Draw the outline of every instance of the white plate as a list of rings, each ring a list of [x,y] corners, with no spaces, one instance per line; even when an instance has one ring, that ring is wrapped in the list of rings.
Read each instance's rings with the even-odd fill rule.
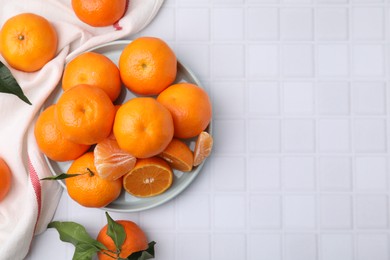
[[[126,212],[136,212],[152,208],[160,205],[174,198],[190,185],[200,172],[204,162],[202,164],[196,167],[195,166],[191,172],[183,172],[174,170],[174,179],[171,187],[167,191],[160,195],[148,198],[139,198],[132,196],[123,190],[119,198],[102,209],[111,211]],[[89,50],[95,52],[103,54],[112,60],[117,65],[122,51],[131,41],[115,41],[94,48]],[[178,63],[178,68],[177,77],[175,82],[188,82],[193,83],[201,87],[199,80],[195,76],[189,69],[179,62]],[[66,173],[72,161],[64,162],[56,162],[46,157],[46,160],[54,176],[62,173]],[[45,103],[44,108],[56,103],[59,97],[63,92],[60,84]],[[122,87],[122,92],[116,103],[121,103],[137,96],[123,87]],[[212,128],[211,122],[206,130],[211,134]],[[192,148],[194,144],[194,140],[189,140],[189,144]],[[60,183],[66,190],[65,182],[61,179]]]

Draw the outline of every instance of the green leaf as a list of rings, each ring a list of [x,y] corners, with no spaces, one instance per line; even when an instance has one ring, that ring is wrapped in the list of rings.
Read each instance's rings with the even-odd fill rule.
[[[145,250],[140,251],[132,253],[131,255],[126,258],[129,260],[145,260],[154,258],[155,254],[154,246],[156,243],[157,242],[153,241],[148,244],[148,248]]]
[[[77,223],[73,222],[65,222],[56,221],[49,223],[48,228],[56,228],[59,233],[60,238],[63,242],[67,242],[72,243],[76,247],[74,255],[72,260],[86,260],[86,259],[90,260],[94,254],[101,250],[106,250],[107,248],[101,243],[92,238],[87,232],[85,228],[81,225]]]
[[[46,177],[39,180],[60,180],[68,178],[75,177],[80,175],[84,175],[82,174],[68,174],[62,173],[62,174],[54,176]]]
[[[108,226],[106,235],[107,234],[113,240],[119,254],[126,237],[126,233],[125,230],[123,226],[112,219],[108,213],[107,211],[106,214]]]
[[[26,103],[31,105],[31,103],[28,98],[24,95],[23,91],[17,82],[8,68],[1,62],[0,63],[0,92],[4,93],[13,94],[17,96]]]

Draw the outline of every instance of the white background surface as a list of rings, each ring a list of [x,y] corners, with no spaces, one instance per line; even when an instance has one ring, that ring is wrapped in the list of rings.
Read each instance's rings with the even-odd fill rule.
[[[389,98],[389,21],[390,1],[386,0],[168,0],[164,4],[155,21],[140,34],[160,37],[168,42],[182,62],[191,68],[200,79],[212,98],[214,109],[214,127],[215,149],[196,181],[177,198],[159,207],[139,213],[111,214],[114,219],[129,219],[138,223],[147,233],[149,240],[156,240],[156,260],[353,260],[390,260],[389,223]],[[93,237],[106,222],[103,210],[82,208],[64,193],[54,219],[62,221],[74,221],[84,225]],[[55,230],[49,230],[34,239],[28,259],[72,259],[73,246],[61,242]]]

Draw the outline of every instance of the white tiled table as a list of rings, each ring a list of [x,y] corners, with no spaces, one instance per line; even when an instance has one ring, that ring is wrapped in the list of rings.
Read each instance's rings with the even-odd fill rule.
[[[139,35],[152,35],[165,39],[176,52],[179,59],[196,73],[212,97],[214,109],[214,128],[215,150],[196,181],[180,196],[166,204],[144,212],[127,214],[110,213],[114,219],[126,218],[135,221],[146,231],[149,238],[156,241],[157,260],[353,260],[390,260],[389,219],[389,122],[389,84],[390,69],[389,58],[390,0],[167,0],[154,22]],[[80,222],[94,237],[105,222],[104,211],[97,209],[88,209],[77,205],[64,193],[54,219]],[[26,259],[71,259],[73,247],[60,241],[56,231],[49,230],[33,240],[30,254]]]

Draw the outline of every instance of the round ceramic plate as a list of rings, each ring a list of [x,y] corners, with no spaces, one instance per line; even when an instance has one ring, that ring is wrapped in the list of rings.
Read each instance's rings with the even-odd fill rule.
[[[133,212],[140,211],[152,208],[162,204],[170,200],[180,194],[184,189],[190,185],[200,172],[204,162],[202,164],[196,167],[195,166],[191,172],[183,172],[174,170],[174,179],[171,187],[167,191],[160,195],[148,198],[139,198],[132,196],[123,190],[119,198],[102,209],[111,211],[126,212]],[[117,65],[122,51],[131,41],[115,41],[94,48],[89,50],[95,52],[100,53],[108,57]],[[178,70],[175,83],[182,82],[187,82],[195,84],[202,87],[199,81],[189,69],[179,62],[178,63]],[[47,162],[54,176],[62,173],[66,173],[72,162],[73,161],[63,162],[56,162],[46,157]],[[59,85],[45,103],[44,108],[56,103],[59,97],[62,93],[61,85]],[[125,87],[122,87],[122,93],[115,103],[117,104],[122,103],[132,98],[136,97],[136,95],[127,90]],[[193,148],[195,140],[188,140],[188,144]],[[206,130],[211,134],[211,122]],[[65,182],[61,179],[60,183],[66,190]]]

